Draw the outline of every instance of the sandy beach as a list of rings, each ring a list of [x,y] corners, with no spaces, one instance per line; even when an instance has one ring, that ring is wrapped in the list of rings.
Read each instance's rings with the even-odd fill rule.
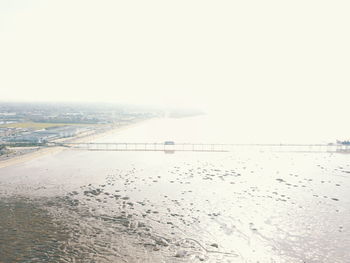
[[[66,150],[67,148],[63,147],[56,146],[50,147],[40,148],[28,153],[21,154],[7,159],[0,160],[0,169],[3,168],[21,163],[35,159],[46,155],[53,154]],[[132,123],[118,127],[114,127],[103,132],[95,132],[91,134],[81,134],[73,138],[65,139],[58,140],[57,142],[65,142],[63,141],[80,143],[85,142],[92,142],[96,140],[107,136],[136,126],[150,120],[143,120],[135,123]]]

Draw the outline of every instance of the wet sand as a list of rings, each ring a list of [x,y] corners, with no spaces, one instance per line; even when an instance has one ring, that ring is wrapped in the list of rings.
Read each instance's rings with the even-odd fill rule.
[[[43,156],[47,154],[53,154],[58,152],[62,150],[64,148],[60,147],[51,147],[49,148],[43,148],[33,151],[35,152],[26,153],[22,155],[12,157],[8,159],[2,160],[0,160],[0,169],[3,168],[14,165],[18,164]]]
[[[0,232],[0,261],[24,262],[218,262],[339,263],[350,262],[348,251],[350,244],[350,164],[348,155],[325,153],[299,153],[287,152],[279,153],[242,147],[231,153],[213,153],[177,152],[171,155],[158,152],[98,152],[66,149],[5,167],[0,169],[0,217],[1,223]],[[119,131],[117,137],[111,135],[97,140],[118,141],[127,138],[144,139],[147,126],[151,139],[155,137],[152,128],[162,126],[149,121],[146,128],[138,126],[128,132]]]
[[[53,262],[52,259],[59,259],[61,253],[61,249],[69,240],[70,234],[64,226],[57,223],[54,219],[46,210],[41,208],[37,203],[34,203],[25,198],[0,198],[0,262]]]
[[[37,207],[47,214],[48,226],[47,233],[54,240],[59,240],[61,235],[52,230],[54,225],[63,226],[70,236],[61,242],[65,244],[62,249],[49,256],[52,261],[56,255],[62,262],[83,262],[87,261],[104,262],[282,262],[290,263],[309,262],[346,262],[350,260],[347,250],[350,244],[350,198],[348,192],[350,185],[350,168],[347,155],[256,152],[219,153],[214,155],[210,153],[177,153],[170,155],[158,153],[91,152],[75,150],[66,150],[53,155],[49,155],[15,166],[2,169],[0,179],[0,195],[15,202],[24,198],[29,206]],[[43,258],[43,250],[35,250],[31,256],[35,258]],[[34,226],[30,235],[43,235]]]

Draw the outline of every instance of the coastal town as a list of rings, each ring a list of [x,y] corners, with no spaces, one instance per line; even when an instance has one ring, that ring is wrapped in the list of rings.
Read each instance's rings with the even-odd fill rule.
[[[139,107],[112,105],[87,104],[83,105],[70,103],[58,104],[32,103],[0,103],[0,159],[6,159],[18,155],[36,150],[48,143],[70,140],[100,133],[144,120],[161,116],[162,112],[158,110],[147,109]]]
[[[191,110],[165,109],[136,106],[111,104],[103,104],[93,103],[89,104],[69,103],[13,103],[7,102],[0,104],[0,161],[8,159],[41,149],[53,143],[71,142],[100,134],[129,125],[131,125],[148,119],[165,117],[178,118],[201,114],[199,110]]]

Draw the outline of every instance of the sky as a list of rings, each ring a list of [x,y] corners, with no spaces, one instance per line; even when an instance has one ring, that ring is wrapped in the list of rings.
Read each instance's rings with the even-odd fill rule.
[[[350,2],[334,0],[257,1],[158,0],[141,1],[90,0],[0,0],[0,101],[89,101],[184,107],[196,107],[213,112],[225,112],[234,117],[241,117],[273,123],[277,120],[291,123],[323,126],[326,122],[350,132],[349,118],[350,56]]]

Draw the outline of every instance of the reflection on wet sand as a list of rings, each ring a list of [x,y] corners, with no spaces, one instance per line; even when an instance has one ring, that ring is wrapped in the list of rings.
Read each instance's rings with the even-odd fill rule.
[[[349,262],[347,250],[350,244],[349,234],[350,198],[348,194],[350,165],[346,161],[347,156],[326,154],[268,153],[254,152],[224,153],[214,155],[186,153],[171,155],[156,153],[134,153],[65,151],[54,158],[49,156],[37,161],[1,170],[5,176],[0,176],[1,214],[0,258],[4,262],[113,262],[289,262]]]
[[[347,154],[274,152],[247,149],[243,147],[235,152],[225,153],[192,153],[178,152],[171,154],[156,152],[97,152],[73,150],[66,150],[0,169],[0,262],[204,262],[221,262],[336,263],[350,262],[348,251],[350,244],[350,196],[348,192],[350,185],[350,166]],[[168,131],[161,132],[160,127],[169,127],[169,120],[165,123],[150,123],[141,128],[133,128],[122,134],[110,136],[106,141],[131,141],[136,138],[149,141],[154,137],[169,135]],[[145,139],[145,130],[150,132],[151,138]],[[180,127],[187,127],[191,124],[186,122]]]

